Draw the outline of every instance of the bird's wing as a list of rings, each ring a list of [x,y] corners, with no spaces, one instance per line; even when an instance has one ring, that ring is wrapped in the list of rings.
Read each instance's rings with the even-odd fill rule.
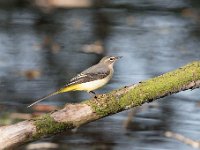
[[[84,71],[79,74],[70,80],[70,81],[67,85],[77,84],[82,83],[93,81],[98,79],[102,79],[106,77],[110,74],[110,70],[106,68],[103,66],[93,66]]]

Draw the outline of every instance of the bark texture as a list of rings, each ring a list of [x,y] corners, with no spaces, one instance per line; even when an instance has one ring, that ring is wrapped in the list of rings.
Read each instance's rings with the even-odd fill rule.
[[[178,69],[162,75],[130,86],[115,90],[109,93],[98,95],[96,99],[92,99],[81,102],[83,103],[72,104],[68,104],[62,109],[50,114],[43,115],[37,118],[31,120],[27,120],[19,123],[7,126],[0,127],[0,149],[9,149],[17,146],[25,142],[38,139],[43,136],[54,134],[65,131],[65,130],[75,128],[87,123],[98,119],[130,108],[139,106],[146,102],[150,102],[157,99],[182,91],[190,89],[194,89],[200,87],[200,60],[189,64],[183,67]]]

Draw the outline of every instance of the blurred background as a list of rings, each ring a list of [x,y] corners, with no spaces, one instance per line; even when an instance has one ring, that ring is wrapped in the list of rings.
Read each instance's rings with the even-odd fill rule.
[[[150,78],[154,77],[182,66],[190,62],[200,59],[200,0],[194,0],[77,0],[11,0],[5,1],[1,0],[0,5],[0,121],[0,126],[14,123],[61,107],[66,103],[70,103],[79,102],[90,97],[86,92],[71,92],[52,97],[32,108],[27,109],[26,106],[37,99],[58,89],[64,85],[72,77],[83,70],[96,63],[105,55],[111,55],[124,56],[121,60],[116,63],[114,76],[111,82],[103,88],[97,91],[97,93],[103,93]],[[33,143],[28,143],[17,149],[43,149],[46,145],[46,149],[93,150],[128,150],[132,149],[137,150],[155,150],[176,149],[189,150],[193,147],[174,139],[168,138],[163,134],[167,131],[175,132],[196,140],[200,140],[200,98],[199,89],[191,91],[185,91],[142,106],[140,108],[119,113],[91,123],[79,128],[76,132],[70,131],[55,136],[47,137]]]

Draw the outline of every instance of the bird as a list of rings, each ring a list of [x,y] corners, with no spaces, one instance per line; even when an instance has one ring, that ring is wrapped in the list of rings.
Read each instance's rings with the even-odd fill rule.
[[[96,97],[96,95],[94,91],[95,90],[100,88],[108,83],[112,77],[114,72],[113,66],[116,61],[117,60],[123,56],[104,56],[97,64],[92,66],[78,74],[69,81],[65,86],[54,92],[37,100],[33,103],[27,106],[28,107],[30,107],[50,97],[58,94],[67,92],[72,91],[85,91],[91,94],[95,97]]]

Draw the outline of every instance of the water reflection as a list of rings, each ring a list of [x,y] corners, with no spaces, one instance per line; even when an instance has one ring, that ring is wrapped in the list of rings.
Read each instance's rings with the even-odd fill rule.
[[[15,8],[11,12],[1,8],[0,23],[0,86],[1,90],[0,97],[0,109],[5,111],[6,113],[12,111],[23,112],[30,111],[25,108],[25,104],[31,103],[36,99],[61,87],[72,77],[86,68],[98,62],[101,57],[105,55],[118,55],[124,57],[116,65],[116,71],[112,80],[107,86],[97,92],[103,93],[122,86],[138,82],[161,74],[200,58],[199,47],[199,20],[195,16],[197,12],[187,15],[192,6],[197,4],[189,4],[184,1],[147,1],[119,1],[103,2],[100,6],[96,5],[93,9],[79,9],[57,10],[49,14],[38,13],[38,11],[25,8],[23,10]],[[172,149],[177,146],[180,149],[190,149],[190,147],[173,140],[164,137],[163,132],[168,130],[175,131],[191,138],[199,139],[199,108],[195,105],[199,99],[199,90],[183,92],[173,96],[167,97],[162,100],[143,106],[134,118],[127,129],[123,129],[123,123],[126,119],[128,112],[123,112],[86,125],[78,129],[77,133],[68,132],[43,140],[58,142],[62,150],[66,148],[70,149],[138,149]],[[62,105],[67,102],[77,102],[89,97],[85,92],[72,92],[53,97],[43,103],[54,105]],[[102,49],[101,53],[92,52],[88,53],[83,52],[84,46],[94,46],[97,40]],[[38,76],[34,76],[30,79],[30,73],[35,73],[39,72]],[[1,116],[5,114],[1,112]]]

